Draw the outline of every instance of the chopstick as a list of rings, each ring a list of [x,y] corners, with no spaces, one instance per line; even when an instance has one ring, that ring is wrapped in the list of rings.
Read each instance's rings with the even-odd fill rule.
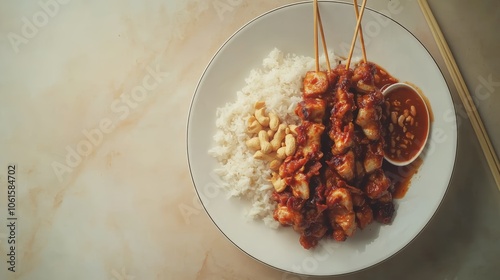
[[[346,64],[346,70],[349,69],[350,64],[356,41],[364,12],[366,5],[367,0],[363,0],[360,13],[358,19],[357,17],[357,22],[350,50]]]
[[[480,144],[495,181],[498,189],[500,190],[500,165],[499,161],[480,116],[462,76],[447,43],[431,10],[426,0],[419,0],[418,2],[427,21],[441,54],[443,57],[447,68],[457,89],[460,98],[464,106]]]
[[[367,59],[365,46],[363,32],[361,25],[359,28],[360,36],[360,41],[362,49],[362,54],[364,63],[367,63]],[[359,18],[359,14],[357,0],[353,0],[354,7],[357,20]]]

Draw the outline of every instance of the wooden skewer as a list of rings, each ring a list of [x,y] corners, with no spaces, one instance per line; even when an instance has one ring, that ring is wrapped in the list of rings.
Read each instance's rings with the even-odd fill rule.
[[[367,63],[367,59],[365,46],[363,32],[361,25],[359,28],[360,36],[360,41],[362,49],[362,54],[364,63]],[[354,1],[354,5],[353,5],[355,10],[356,18],[359,18],[359,12],[358,7],[357,0],[352,0]]]
[[[318,26],[318,14],[317,0],[314,0],[314,46],[315,52],[316,68],[316,72],[319,72],[319,64],[318,45],[318,30],[317,32]]]
[[[350,63],[354,49],[358,33],[361,23],[364,12],[366,5],[367,0],[363,0],[360,13],[358,18],[357,21],[356,27],[354,33],[353,39],[351,45],[350,51],[348,57],[346,65],[346,69],[349,69]]]
[[[329,58],[327,47],[324,33],[323,28],[320,12],[318,7],[317,9],[317,13],[319,25],[322,41],[323,47],[325,54],[326,61],[327,65],[327,68],[329,72],[331,71],[331,67],[330,63]],[[317,5],[317,1],[315,1],[316,3]]]

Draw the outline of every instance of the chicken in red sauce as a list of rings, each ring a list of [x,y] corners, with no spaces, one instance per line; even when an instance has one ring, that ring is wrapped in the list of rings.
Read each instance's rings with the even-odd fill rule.
[[[381,92],[383,86],[398,81],[372,63],[360,63],[353,69],[346,69],[345,65],[339,65],[330,72],[307,72],[303,82],[303,101],[297,105],[295,112],[302,122],[297,128],[297,148],[295,154],[287,157],[279,168],[279,175],[287,183],[284,191],[272,193],[277,204],[273,217],[282,225],[291,227],[300,234],[299,243],[306,249],[315,247],[322,238],[332,238],[338,241],[344,241],[359,229],[364,229],[374,221],[385,224],[391,223],[395,210],[393,202],[393,184],[382,168],[384,153],[384,130],[381,123],[384,98]]]

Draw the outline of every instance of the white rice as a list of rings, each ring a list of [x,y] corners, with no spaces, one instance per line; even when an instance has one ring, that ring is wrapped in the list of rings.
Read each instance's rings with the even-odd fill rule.
[[[218,109],[216,113],[217,118],[216,123],[217,131],[214,137],[215,146],[208,152],[218,160],[221,166],[215,170],[216,174],[221,177],[222,185],[230,197],[243,197],[251,202],[251,207],[247,212],[247,216],[253,219],[262,219],[266,225],[277,228],[278,224],[272,216],[276,204],[271,199],[273,187],[269,181],[271,173],[267,162],[253,158],[253,152],[246,147],[245,143],[250,137],[246,131],[247,120],[254,110],[253,105],[258,101],[265,101],[267,110],[275,112],[281,120],[289,124],[298,124],[299,120],[294,111],[297,103],[301,101],[301,95],[302,81],[307,71],[313,70],[315,66],[314,58],[282,53],[279,49],[274,49],[263,61],[261,68],[253,69],[245,80],[246,86],[236,93],[236,100]],[[322,69],[325,69],[325,60],[322,56]],[[332,59],[334,54],[329,54]]]

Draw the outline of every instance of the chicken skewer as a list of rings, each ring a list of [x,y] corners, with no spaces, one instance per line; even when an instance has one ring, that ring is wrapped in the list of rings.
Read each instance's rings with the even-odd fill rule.
[[[326,161],[331,170],[325,173],[327,185],[327,204],[330,209],[328,213],[333,230],[333,238],[341,242],[353,234],[357,226],[362,229],[373,221],[373,210],[364,197],[364,191],[370,199],[380,200],[383,196],[384,203],[375,204],[376,206],[384,205],[376,209],[385,209],[385,211],[376,211],[376,220],[383,222],[391,221],[393,208],[392,199],[387,190],[391,183],[381,168],[383,160],[383,141],[380,136],[381,126],[380,127],[381,107],[384,98],[374,84],[375,67],[367,62],[362,30],[360,25],[362,14],[358,15],[357,0],[353,0],[357,21],[353,43],[345,69],[342,69],[336,88],[334,102],[331,108],[329,137],[333,142],[330,158]],[[352,72],[349,67],[358,28],[360,32],[364,63],[360,65]],[[347,181],[358,185],[368,173],[367,185],[362,189],[350,186]],[[355,124],[358,125],[364,134],[361,138],[355,135]],[[355,94],[348,91],[354,85]],[[363,1],[362,13],[366,5],[366,0]],[[357,116],[352,115],[357,108]],[[364,151],[363,155],[360,151]]]
[[[317,23],[322,34],[323,48],[327,52],[317,1],[314,1],[315,19],[315,42],[316,70],[307,72],[303,82],[302,100],[297,106],[295,112],[302,122],[297,128],[297,148],[295,154],[287,157],[280,166],[278,175],[286,184],[285,191],[273,193],[273,199],[278,203],[273,216],[281,225],[290,226],[300,234],[300,243],[305,248],[313,248],[323,236],[329,235],[338,241],[344,241],[347,237],[352,236],[358,227],[363,229],[374,220],[388,224],[392,218],[394,208],[389,190],[390,182],[381,168],[383,156],[382,141],[380,134],[380,92],[373,84],[374,65],[364,62],[352,70],[347,66],[341,65],[327,72],[319,70]]]
[[[280,224],[293,226],[294,230],[300,233],[300,242],[304,248],[314,247],[317,243],[327,232],[327,228],[325,224],[323,211],[327,207],[317,206],[318,197],[323,195],[319,178],[323,155],[321,141],[325,128],[323,121],[326,105],[323,98],[328,88],[328,78],[324,72],[309,71],[304,79],[303,100],[297,106],[295,112],[303,122],[296,128],[297,136],[297,148],[295,154],[286,158],[279,169],[279,175],[287,185],[287,189],[274,199],[279,203],[274,213],[274,217]]]
[[[355,122],[361,128],[364,138],[360,144],[364,151],[363,167],[366,175],[365,178],[366,182],[362,188],[367,198],[371,201],[374,219],[379,222],[387,224],[391,222],[394,211],[394,206],[390,189],[392,183],[383,170],[382,167],[384,153],[383,148],[384,144],[384,140],[381,135],[382,129],[381,123],[383,96],[379,89],[375,85],[375,81],[376,66],[371,63],[360,63],[354,71],[353,77],[353,81],[356,91],[359,93],[356,99],[356,104],[359,109]]]
[[[302,120],[302,123],[297,129],[298,136],[297,141],[298,148],[294,156],[286,159],[280,168],[280,175],[291,188],[294,195],[303,199],[308,199],[310,194],[309,187],[309,181],[311,177],[318,174],[307,173],[306,164],[313,162],[319,163],[323,155],[321,151],[321,136],[326,127],[323,124],[323,119],[326,107],[324,95],[327,91],[329,86],[329,82],[327,74],[319,69],[318,47],[317,42],[318,36],[317,32],[319,23],[322,35],[323,46],[326,54],[327,51],[317,0],[314,0],[314,44],[316,60],[316,71],[311,71],[307,72],[303,82],[303,101],[298,104],[295,111],[297,116]],[[291,176],[295,171],[295,176]]]
[[[301,123],[297,128],[297,148],[295,154],[286,158],[279,169],[279,175],[284,181],[287,187],[282,193],[273,195],[274,200],[279,203],[274,212],[274,217],[280,224],[292,226],[301,236],[300,241],[303,247],[308,248],[314,247],[317,243],[326,233],[328,229],[324,221],[323,211],[327,208],[317,204],[323,194],[319,177],[319,172],[322,167],[321,159],[323,155],[321,148],[321,137],[325,129],[323,122],[326,106],[324,99],[329,87],[329,81],[326,73],[319,70],[318,43],[317,25],[319,24],[325,53],[327,56],[327,49],[317,3],[314,0],[314,42],[316,62],[316,70],[307,72],[303,82],[303,99],[297,106],[295,110],[296,115],[301,119]]]

